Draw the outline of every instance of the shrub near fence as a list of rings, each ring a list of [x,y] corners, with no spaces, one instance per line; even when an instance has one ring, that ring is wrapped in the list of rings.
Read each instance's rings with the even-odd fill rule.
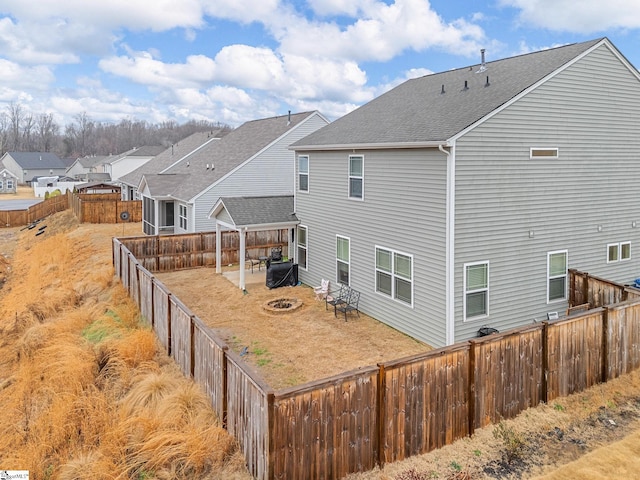
[[[274,392],[210,329],[175,298],[148,270],[143,267],[118,239],[113,239],[115,269],[133,298],[139,298],[140,308],[149,311],[147,296],[151,296],[153,327],[161,342],[186,375],[192,376],[206,391],[214,408],[228,430],[239,442],[251,474],[258,479],[333,479],[436,449],[473,433],[475,429],[516,415],[528,408],[564,395],[577,392],[640,367],[640,300],[635,300],[595,309],[554,322],[544,322],[450,346],[436,351],[361,369],[319,381]],[[607,281],[607,288],[616,295],[635,296],[638,291]],[[571,272],[588,283],[584,291],[589,296],[591,276]],[[593,289],[601,288],[602,280],[596,279]],[[131,272],[139,277],[132,282]],[[138,296],[130,290],[139,289]]]

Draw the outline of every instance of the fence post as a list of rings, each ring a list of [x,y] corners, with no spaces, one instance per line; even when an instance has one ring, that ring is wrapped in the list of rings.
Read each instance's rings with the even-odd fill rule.
[[[275,411],[274,405],[275,395],[272,390],[267,393],[267,424],[268,436],[267,447],[268,451],[266,456],[267,460],[267,465],[266,474],[268,480],[274,479],[275,473],[274,474],[275,452],[275,441],[274,437],[275,425],[274,411]]]
[[[475,375],[476,353],[476,346],[474,340],[469,340],[469,361],[468,384],[468,425],[469,437],[475,432],[475,410],[476,406],[475,387]]]
[[[195,371],[195,334],[194,315],[191,315],[190,318],[190,376],[193,380]]]
[[[595,305],[591,300],[589,297],[589,274],[586,272],[584,272],[583,279],[583,302],[581,303],[589,303],[591,308],[595,307]]]
[[[544,403],[548,403],[548,385],[549,377],[548,373],[549,363],[548,354],[549,356],[548,347],[548,321],[542,321],[542,378],[541,393],[542,399],[541,399]]]
[[[384,427],[386,419],[385,411],[384,410],[386,394],[386,379],[385,368],[383,364],[378,364],[378,381],[377,402],[376,406],[377,410],[377,430],[376,432],[378,444],[378,454],[377,463],[381,469],[385,464],[385,429]]]
[[[608,340],[609,336],[609,315],[610,307],[606,306],[602,312],[603,318],[602,326],[603,324],[602,352],[601,379],[602,383],[606,383],[608,380],[609,351],[609,344]]]
[[[172,351],[171,341],[172,333],[172,329],[171,300],[172,294],[169,292],[167,296],[167,355],[171,357]]]

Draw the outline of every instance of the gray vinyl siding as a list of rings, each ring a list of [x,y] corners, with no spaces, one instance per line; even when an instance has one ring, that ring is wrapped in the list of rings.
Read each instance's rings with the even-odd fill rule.
[[[215,230],[215,219],[208,219],[208,214],[220,197],[231,196],[293,195],[293,182],[295,155],[293,151],[288,148],[291,144],[327,124],[323,118],[318,115],[314,115],[259,154],[195,198],[195,228],[195,232]]]
[[[640,82],[606,47],[602,46],[459,139],[456,144],[455,285],[455,340],[472,338],[481,326],[488,325],[503,330],[544,318],[549,310],[565,314],[567,302],[546,304],[547,251],[568,250],[569,268],[575,268],[619,282],[627,283],[640,275],[640,203],[638,199],[640,180]],[[463,323],[463,263],[490,261],[490,317]],[[607,264],[607,243],[631,242],[631,261]],[[530,147],[558,147],[558,159],[529,158]]]
[[[308,270],[299,270],[299,280],[308,285],[320,285],[321,278],[330,279],[332,289],[336,287],[336,235],[350,238],[350,285],[361,292],[360,310],[405,333],[432,345],[443,345],[445,340],[445,238],[446,158],[440,151],[426,150],[413,150],[314,152],[295,152],[309,156],[309,193],[296,193],[296,215],[307,228]],[[413,256],[413,307],[375,292],[375,249],[376,245]],[[352,153],[364,155],[364,201],[348,199],[348,157]]]

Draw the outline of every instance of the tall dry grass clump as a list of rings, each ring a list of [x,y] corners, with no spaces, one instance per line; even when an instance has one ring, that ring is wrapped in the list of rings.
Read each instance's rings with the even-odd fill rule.
[[[4,468],[29,470],[34,479],[53,479],[250,478],[234,441],[219,425],[205,395],[191,380],[184,378],[171,359],[162,353],[153,332],[140,316],[136,307],[120,284],[114,280],[111,262],[111,238],[112,226],[78,225],[68,211],[48,218],[47,236],[35,236],[28,231],[16,234],[18,243],[4,287],[0,291],[0,409],[3,413],[0,425],[0,464]]]

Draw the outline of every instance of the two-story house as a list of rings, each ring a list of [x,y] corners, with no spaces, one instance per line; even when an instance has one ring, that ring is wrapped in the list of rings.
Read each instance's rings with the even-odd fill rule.
[[[504,330],[547,318],[549,312],[567,312],[568,268],[575,268],[619,282],[629,282],[640,275],[640,204],[635,200],[640,184],[640,74],[609,40],[605,38],[469,66],[409,80],[294,144],[297,159],[295,213],[300,222],[297,237],[299,277],[306,284],[319,285],[321,278],[348,284],[361,292],[360,310],[435,347],[474,337],[483,325]]]
[[[246,122],[219,139],[209,141],[189,154],[176,159],[174,163],[157,174],[144,174],[138,187],[143,203],[143,231],[148,234],[212,231],[216,229],[216,220],[208,216],[220,197],[293,195],[294,185],[295,153],[288,148],[292,143],[328,124],[328,120],[317,111],[283,115]]]

